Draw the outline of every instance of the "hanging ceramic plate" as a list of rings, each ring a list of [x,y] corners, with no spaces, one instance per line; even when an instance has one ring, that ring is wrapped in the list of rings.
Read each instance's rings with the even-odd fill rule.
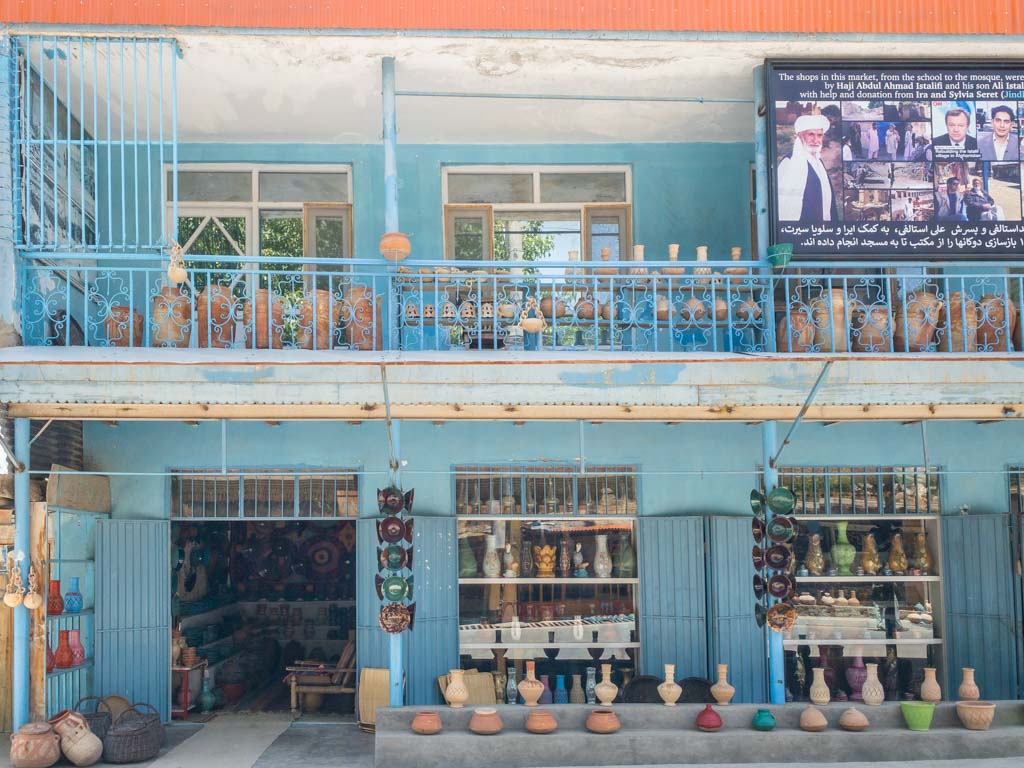
[[[753,578],[753,589],[755,596],[758,600],[762,599],[766,591],[766,584],[761,574],[755,574]]]
[[[770,539],[775,543],[785,543],[790,541],[795,535],[795,524],[793,518],[782,516],[775,516],[765,525],[765,530]]]
[[[766,622],[766,610],[764,606],[761,602],[755,604],[754,610],[755,620],[759,628],[764,627]]]
[[[765,517],[765,510],[766,500],[764,494],[760,491],[755,489],[750,492],[750,506],[755,517],[762,519]]]
[[[392,603],[383,607],[379,613],[378,622],[382,629],[389,634],[396,634],[400,633],[410,626],[412,619],[412,615],[409,608],[399,603]]]
[[[783,571],[787,569],[792,559],[792,550],[787,545],[777,544],[765,551],[764,556],[764,561],[771,569]]]
[[[797,615],[792,606],[784,602],[776,605],[769,609],[766,616],[766,622],[770,629],[777,632],[786,632],[794,626],[797,620]]]
[[[400,576],[395,575],[384,579],[381,588],[381,592],[384,599],[393,602],[399,602],[410,596],[411,590],[411,586],[408,581]]]
[[[381,549],[380,556],[380,568],[392,571],[398,571],[406,566],[407,556],[407,552],[405,548],[396,544],[391,544]]]
[[[765,524],[763,520],[756,517],[752,519],[752,533],[754,542],[760,544],[765,534]]]
[[[774,515],[787,515],[792,511],[795,506],[795,496],[789,489],[782,487],[776,487],[768,494],[767,499],[768,506]]]
[[[776,573],[769,578],[767,584],[767,592],[772,597],[781,600],[789,600],[795,593],[796,586],[795,581],[789,574],[783,573]]]
[[[378,522],[378,535],[382,541],[393,544],[399,542],[405,537],[406,531],[406,525],[401,519],[396,516],[389,516]]]
[[[763,569],[765,565],[764,552],[760,546],[755,545],[752,549],[752,559],[755,570],[759,571]]]

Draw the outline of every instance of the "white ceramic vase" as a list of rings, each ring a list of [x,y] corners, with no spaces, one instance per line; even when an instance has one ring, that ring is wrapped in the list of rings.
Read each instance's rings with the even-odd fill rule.
[[[878,706],[885,702],[885,690],[878,677],[878,664],[868,662],[865,666],[867,675],[862,687],[861,692],[863,703],[870,706]]]
[[[810,688],[810,698],[813,704],[820,706],[827,705],[830,701],[830,691],[824,677],[824,669],[817,667],[813,669],[813,682]]]

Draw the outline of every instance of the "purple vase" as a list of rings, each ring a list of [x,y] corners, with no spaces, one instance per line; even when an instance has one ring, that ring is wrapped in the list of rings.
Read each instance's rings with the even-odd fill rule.
[[[824,646],[820,646],[819,665],[823,670],[823,676],[826,684],[830,691],[834,693],[836,689],[835,672],[826,653]]]
[[[863,701],[862,694],[862,689],[867,677],[867,672],[862,657],[858,654],[854,659],[852,664],[846,671],[846,678],[851,690],[850,700],[859,702]]]
[[[543,691],[538,701],[538,704],[552,704],[553,698],[549,683],[548,675],[541,675],[540,680],[543,685]]]

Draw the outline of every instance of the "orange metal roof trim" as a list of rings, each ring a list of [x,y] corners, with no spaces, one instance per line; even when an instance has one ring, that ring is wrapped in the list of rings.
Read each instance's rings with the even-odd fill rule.
[[[608,31],[668,32],[683,31],[776,33],[973,34],[1024,34],[1024,2],[1017,0],[723,0],[322,0],[0,0],[0,21],[14,23],[246,28],[525,31],[559,32]]]

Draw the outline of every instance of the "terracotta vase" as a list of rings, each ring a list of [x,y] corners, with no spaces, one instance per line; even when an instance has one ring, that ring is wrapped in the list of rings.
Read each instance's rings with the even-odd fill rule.
[[[851,314],[851,349],[856,352],[889,352],[891,337],[889,309],[885,307],[859,305]]]
[[[657,688],[658,692],[666,706],[675,706],[681,695],[682,689],[675,681],[675,664],[664,664],[664,680]]]
[[[827,705],[831,698],[829,688],[824,679],[824,670],[816,666],[813,670],[813,681],[809,691],[812,703],[820,706]]]
[[[50,579],[47,598],[47,616],[54,616],[61,615],[64,610],[64,602],[60,590],[60,581],[56,579]]]
[[[814,342],[819,352],[844,352],[849,350],[849,335],[845,311],[846,301],[846,292],[839,288],[832,288],[826,295],[824,291],[810,302],[811,315],[814,327]]]
[[[418,711],[414,717],[411,726],[412,731],[420,735],[433,735],[441,732],[443,727],[441,719],[438,713],[434,711]]]
[[[490,708],[482,709],[475,709],[470,721],[469,726],[470,731],[479,735],[494,735],[500,732],[503,727],[502,721],[496,709]]]
[[[57,668],[69,668],[74,666],[73,659],[73,652],[71,648],[68,635],[69,635],[69,630],[59,630],[59,639],[58,646],[55,652],[55,664]]]
[[[66,758],[70,760],[75,766],[90,766],[99,761],[103,751],[103,743],[86,725],[74,728],[72,732],[61,736],[61,750]]]
[[[557,299],[549,295],[542,297],[540,304],[541,313],[547,318],[551,319],[557,316],[560,317],[567,315],[566,304],[561,298]]]
[[[843,712],[839,720],[839,724],[842,729],[847,731],[858,732],[867,729],[869,723],[868,719],[865,715],[855,708],[849,708]]]
[[[968,297],[965,302],[962,292],[954,292],[948,297],[948,301],[940,315],[940,324],[943,329],[942,347],[943,351],[962,352],[976,352],[978,348],[978,306],[976,302]]]
[[[383,349],[382,338],[381,303],[374,293],[373,286],[352,283],[344,287],[344,300],[340,324],[345,328],[347,343],[350,348],[367,351]],[[442,318],[454,319],[456,312],[454,305],[446,302],[442,309]]]
[[[685,327],[700,323],[707,316],[707,306],[701,298],[692,295],[683,302],[679,310],[680,324]]]
[[[279,297],[270,289],[256,289],[254,299],[243,303],[243,322],[245,331],[245,344],[247,348],[267,349],[271,348],[278,349],[282,348],[284,331],[283,322],[284,307]]]
[[[975,681],[975,669],[966,667],[962,669],[962,681],[958,689],[958,698],[962,701],[977,701],[980,697],[980,691]]]
[[[48,723],[42,722],[33,722],[22,725],[17,733],[11,734],[10,763],[13,768],[48,768],[56,763],[61,757],[60,738]]]
[[[526,661],[526,675],[519,683],[517,687],[519,694],[522,698],[525,705],[530,707],[536,706],[544,690],[544,686],[535,676],[535,661]]]
[[[191,306],[189,296],[176,286],[164,286],[152,299],[152,313],[151,346],[180,348],[189,346],[191,338]]]
[[[379,245],[379,250],[382,256],[387,260],[393,262],[398,262],[404,260],[411,252],[411,243],[408,235],[398,232],[390,232],[382,235]]]
[[[921,685],[920,694],[921,701],[935,703],[941,701],[941,689],[936,679],[936,669],[927,667],[924,670],[925,677]]]
[[[525,727],[528,732],[536,734],[546,734],[554,732],[559,725],[549,710],[531,710],[526,718]]]
[[[595,692],[600,703],[604,706],[611,706],[618,693],[618,687],[611,681],[611,664],[602,664],[602,681],[595,686]]]
[[[884,687],[880,681],[878,675],[878,664],[874,663],[869,663],[865,665],[866,669],[866,676],[861,689],[863,703],[870,706],[878,706],[885,702],[885,692]]]
[[[703,732],[716,732],[720,730],[722,726],[722,718],[713,708],[711,704],[707,704],[704,710],[699,713],[696,719],[696,727]]]
[[[144,317],[139,313],[127,306],[119,305],[111,305],[104,320],[104,329],[110,346],[121,347],[133,346],[138,347],[143,346],[144,341],[143,330]]]
[[[588,731],[597,734],[609,734],[617,732],[621,726],[617,716],[611,709],[594,709],[588,716],[585,725]]]
[[[196,321],[200,348],[226,348],[232,346],[234,333],[234,324],[233,311],[234,299],[228,287],[219,285],[209,285],[199,293],[196,305]]]
[[[792,309],[788,312],[788,316],[783,316],[778,322],[776,332],[776,348],[778,352],[789,352],[800,353],[810,351],[814,343],[814,327],[807,311],[803,309]]]
[[[452,708],[462,708],[469,697],[469,693],[464,678],[464,671],[460,669],[453,669],[449,671],[450,680],[445,692],[445,699]]]
[[[735,693],[735,688],[729,684],[727,679],[728,669],[728,665],[720,662],[717,666],[717,682],[712,685],[710,690],[717,703],[721,706],[728,706]]]
[[[329,290],[317,289],[304,297],[299,313],[300,328],[296,331],[296,344],[299,348],[324,350],[332,348],[332,333],[342,317],[343,304]]]
[[[55,657],[53,652],[47,639],[46,646],[46,672],[49,673],[53,671],[55,667],[56,663]]]
[[[577,319],[582,320],[594,320],[596,313],[596,304],[594,298],[587,296],[582,296],[576,301],[575,310]]]
[[[71,648],[72,656],[72,666],[78,666],[84,663],[86,658],[86,651],[80,639],[80,630],[76,629],[69,630],[69,644]]]
[[[910,292],[905,302],[895,304],[893,330],[895,350],[901,352],[918,352],[933,349],[935,335],[944,303],[934,294],[921,291]]]
[[[1007,302],[1002,295],[994,294],[988,294],[981,297],[979,304],[979,322],[977,334],[977,341],[980,349],[988,351],[1007,351],[1017,326],[1018,318],[1017,308],[1012,300]]]
[[[808,705],[801,714],[800,719],[800,728],[805,731],[810,732],[820,732],[826,730],[828,726],[827,720],[821,711],[814,706]]]

